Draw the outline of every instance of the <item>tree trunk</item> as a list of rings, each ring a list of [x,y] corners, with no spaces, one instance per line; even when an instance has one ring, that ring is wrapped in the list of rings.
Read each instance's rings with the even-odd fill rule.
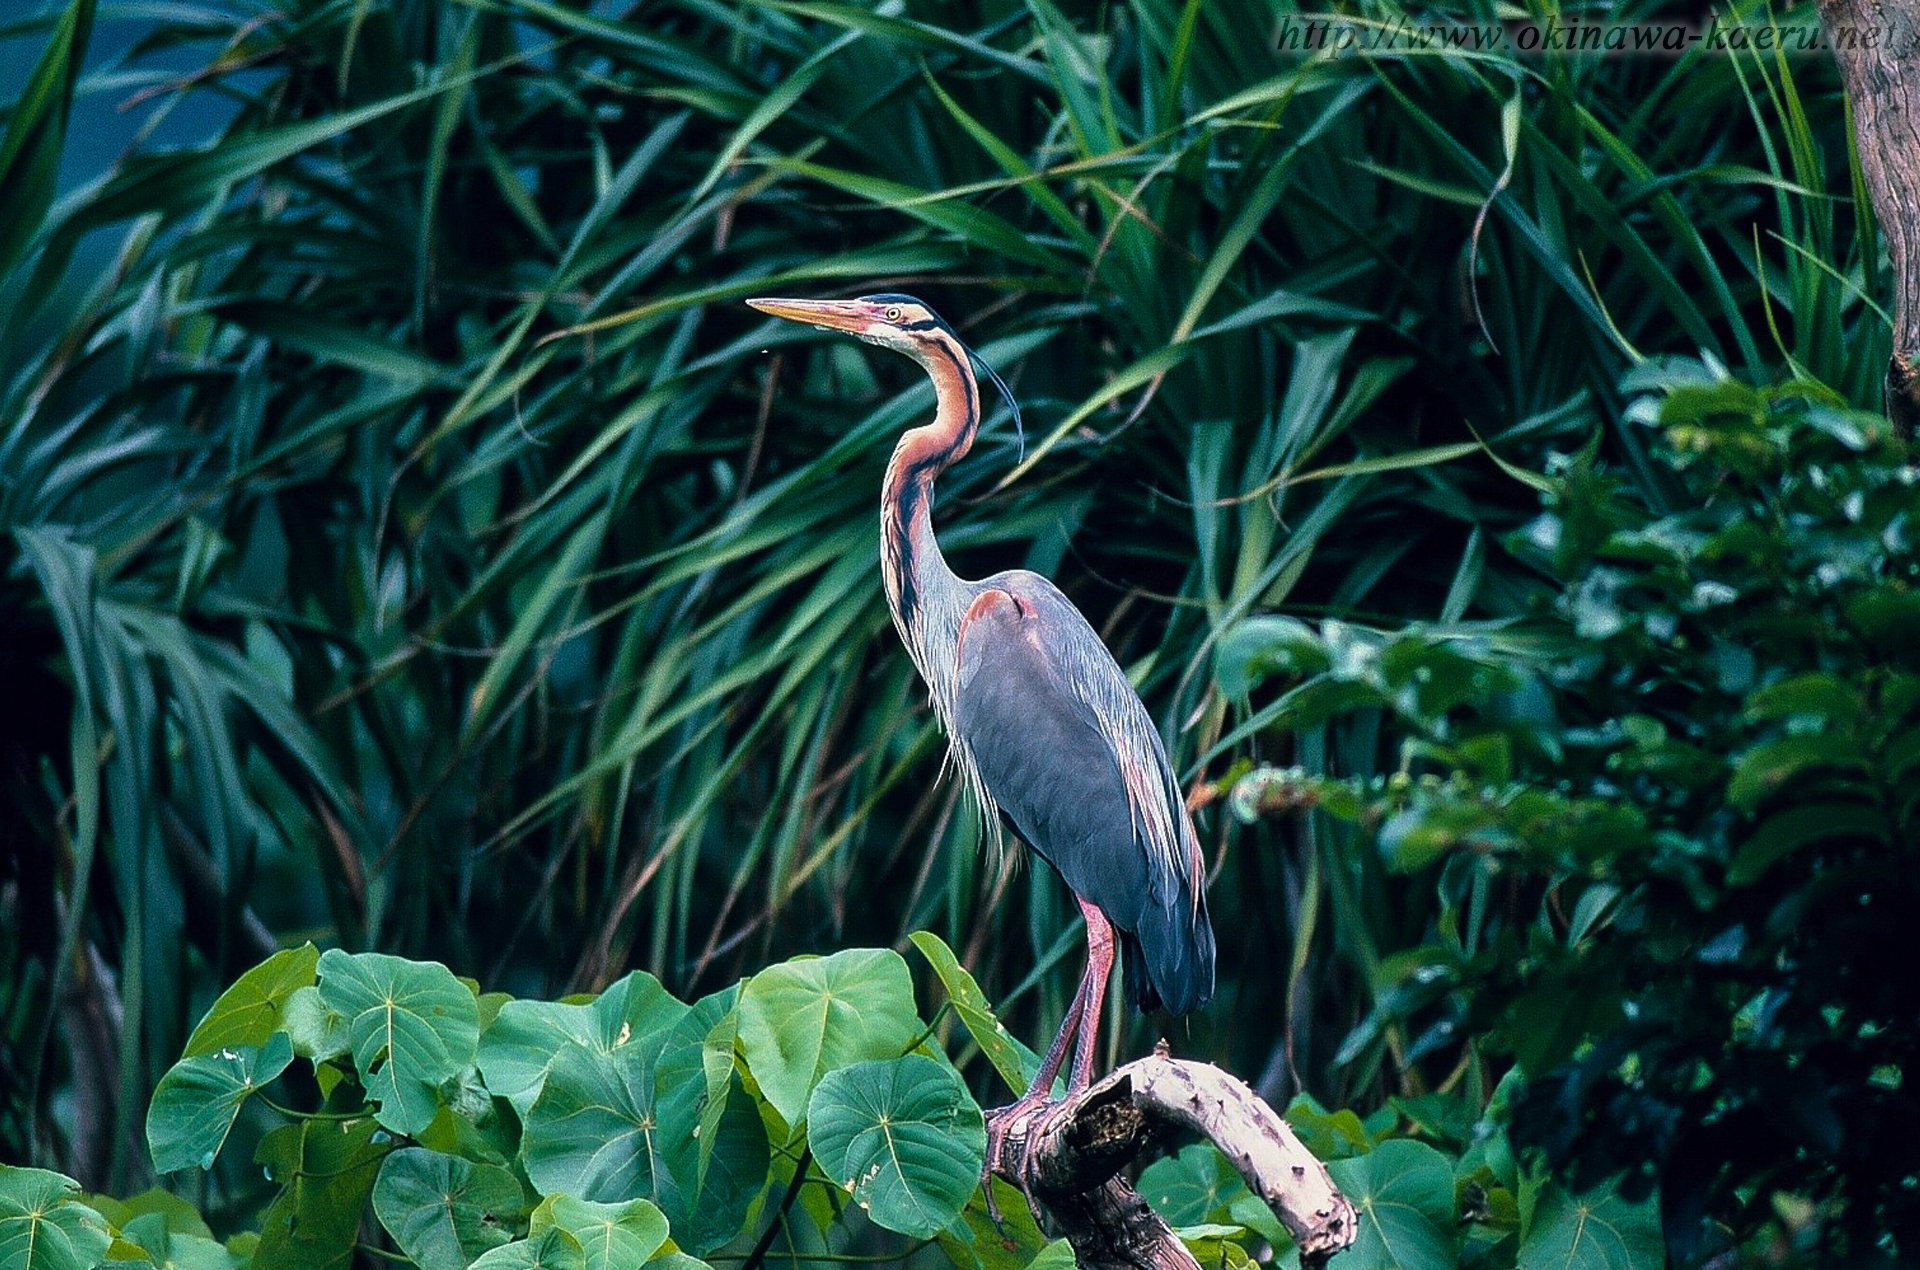
[[[1823,27],[1840,69],[1851,105],[1860,166],[1881,234],[1886,240],[1894,280],[1892,354],[1886,378],[1886,410],[1900,433],[1912,437],[1920,423],[1920,17],[1913,0],[1816,0]]]
[[[1213,1066],[1168,1058],[1163,1044],[1151,1057],[1126,1065],[1064,1102],[1016,1112],[996,1127],[1005,1130],[988,1168],[1023,1191],[1052,1217],[1073,1247],[1081,1270],[1199,1270],[1184,1245],[1118,1173],[1143,1153],[1182,1129],[1196,1131],[1214,1143],[1282,1222],[1302,1251],[1301,1266],[1315,1268],[1352,1243],[1358,1230],[1356,1210],[1334,1187],[1325,1167],[1303,1147],[1283,1120],[1244,1083]]]

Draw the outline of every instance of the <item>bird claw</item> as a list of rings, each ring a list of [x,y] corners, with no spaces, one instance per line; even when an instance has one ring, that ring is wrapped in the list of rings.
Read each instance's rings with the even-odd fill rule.
[[[981,1181],[987,1214],[1003,1241],[1009,1238],[992,1189],[995,1165],[999,1163],[1010,1123],[1040,1108],[1054,1105],[1054,1100],[1044,1092],[1025,1096],[1006,1106],[990,1109],[983,1113],[987,1139],[987,1147],[982,1166]],[[1036,1226],[1044,1228],[1042,1213],[1031,1193],[1031,1173],[1036,1145],[1036,1135],[1030,1131],[1022,1139],[1019,1159],[1009,1179],[1025,1199]]]

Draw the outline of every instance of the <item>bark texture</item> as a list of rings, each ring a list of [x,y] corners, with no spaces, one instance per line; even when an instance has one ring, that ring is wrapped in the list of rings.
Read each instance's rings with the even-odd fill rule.
[[[1128,1064],[1064,1102],[1015,1112],[998,1125],[1005,1133],[988,1168],[1028,1194],[1059,1226],[1084,1270],[1198,1270],[1197,1264],[1168,1226],[1119,1174],[1121,1169],[1182,1129],[1210,1139],[1243,1175],[1252,1191],[1264,1200],[1301,1247],[1303,1267],[1317,1267],[1353,1242],[1357,1229],[1357,1212],[1335,1188],[1324,1166],[1304,1148],[1281,1117],[1241,1081],[1210,1065],[1171,1059],[1162,1047],[1151,1057]]]
[[[1856,148],[1875,218],[1887,245],[1894,280],[1893,343],[1886,384],[1886,413],[1903,435],[1912,436],[1920,422],[1920,7],[1912,0],[1816,0],[1823,27],[1841,71],[1853,114]]]

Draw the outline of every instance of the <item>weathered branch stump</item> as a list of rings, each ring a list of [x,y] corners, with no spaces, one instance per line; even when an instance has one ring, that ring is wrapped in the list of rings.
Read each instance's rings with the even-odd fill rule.
[[[1817,0],[1817,8],[1850,99],[1861,175],[1886,244],[1893,275],[1893,347],[1886,380],[1886,408],[1891,421],[1907,437],[1920,433],[1920,14],[1909,0]]]
[[[1196,1132],[1214,1143],[1285,1226],[1301,1250],[1303,1267],[1316,1267],[1351,1244],[1357,1232],[1357,1211],[1335,1188],[1325,1167],[1300,1143],[1284,1120],[1243,1082],[1213,1066],[1169,1058],[1163,1042],[1153,1056],[1125,1065],[1068,1100],[1007,1115],[998,1152],[986,1162],[991,1170],[1027,1194],[1054,1221],[1071,1244],[1082,1270],[1197,1270],[1197,1264],[1174,1233],[1120,1174],[1123,1168],[1182,1129]]]

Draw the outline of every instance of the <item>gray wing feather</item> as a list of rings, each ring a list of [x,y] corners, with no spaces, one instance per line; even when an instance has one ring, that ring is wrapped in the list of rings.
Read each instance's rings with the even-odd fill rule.
[[[952,723],[956,758],[990,807],[1004,814],[1021,837],[1051,863],[1074,891],[1098,906],[1134,943],[1154,983],[1130,983],[1141,1000],[1162,999],[1176,1011],[1193,1007],[1212,991],[1213,942],[1201,891],[1199,848],[1158,734],[1137,695],[1092,628],[1061,593],[1037,574],[1001,574],[981,584],[983,597],[1000,590],[1018,603],[981,602],[960,633]]]

